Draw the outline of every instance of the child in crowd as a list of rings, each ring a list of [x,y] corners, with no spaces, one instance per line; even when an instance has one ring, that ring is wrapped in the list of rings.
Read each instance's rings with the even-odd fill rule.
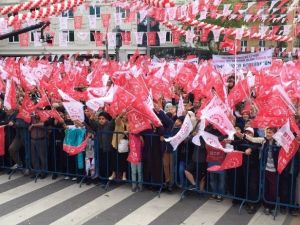
[[[129,134],[129,152],[128,159],[127,159],[130,163],[131,168],[132,184],[132,191],[134,192],[138,191],[142,191],[143,186],[142,185],[142,170],[141,155],[141,151],[143,147],[143,137],[138,134]],[[137,180],[135,179],[138,178]]]

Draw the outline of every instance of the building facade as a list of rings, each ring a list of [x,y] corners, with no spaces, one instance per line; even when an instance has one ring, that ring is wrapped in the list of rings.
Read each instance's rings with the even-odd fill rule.
[[[117,23],[116,25],[115,13],[118,13],[121,17],[119,26],[122,31],[126,32],[130,32],[130,41],[122,45],[118,51],[120,61],[124,61],[138,49],[141,54],[147,54],[150,48],[147,44],[146,31],[164,31],[166,36],[166,43],[155,47],[150,46],[162,55],[175,53],[175,47],[172,42],[172,33],[160,23],[153,26],[154,21],[149,21],[147,18],[140,22],[139,16],[135,14],[131,22],[126,21],[129,11],[117,7],[113,7],[104,1],[92,0],[88,0],[82,5],[77,7],[73,10],[63,13],[62,15],[50,18],[51,25],[45,30],[45,34],[53,35],[53,46],[46,43],[41,43],[35,40],[39,39],[40,31],[38,30],[30,32],[28,36],[28,46],[21,47],[21,35],[16,36],[0,41],[0,55],[6,56],[34,55],[46,55],[81,54],[85,55],[87,54],[96,55],[107,52],[110,57],[115,57],[116,52],[116,48],[108,46],[108,51],[105,41],[101,43],[102,46],[97,45],[94,34],[98,32],[105,36],[107,29],[103,27],[102,14],[110,14],[111,16],[107,31],[112,32],[116,31]],[[268,49],[277,47],[279,43],[261,40],[251,40],[245,39],[241,41],[240,52],[248,52]],[[74,17],[82,15],[82,26],[79,30],[74,28]],[[294,41],[286,46],[282,46],[288,51],[292,51],[293,47],[299,47],[299,40],[295,37]],[[143,44],[139,46],[136,42],[135,32],[144,32]],[[17,4],[26,1],[18,0],[8,0],[0,2],[0,8],[2,5]],[[63,47],[59,42],[60,37],[63,33],[66,36],[67,42]],[[96,24],[95,28],[91,28],[90,23],[90,17],[96,17]],[[67,22],[67,26],[61,27],[60,23],[61,17]],[[208,50],[208,43],[201,43],[202,50]],[[175,4],[179,5],[187,3],[189,1],[177,0]],[[31,25],[25,22],[22,26],[25,27]],[[13,28],[9,28],[11,32]],[[295,11],[290,12],[295,14]],[[148,27],[147,23],[151,24]],[[259,24],[255,24],[257,27]]]

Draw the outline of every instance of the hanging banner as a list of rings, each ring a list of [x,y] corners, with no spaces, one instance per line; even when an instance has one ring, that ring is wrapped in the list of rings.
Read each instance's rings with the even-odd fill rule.
[[[88,36],[89,36],[89,33],[87,32],[77,32],[76,34],[78,38],[82,41],[86,41]]]
[[[117,25],[121,26],[122,22],[122,13],[115,13],[115,23],[116,27]]]
[[[147,32],[148,45],[156,45],[156,32],[152,32],[151,30],[151,32]]]
[[[20,47],[28,47],[29,45],[29,33],[28,32],[26,33],[20,34]]]
[[[143,38],[144,32],[135,32],[135,34],[136,44],[137,44],[141,45],[143,42]]]
[[[74,29],[77,30],[82,28],[83,18],[82,16],[74,16]]]
[[[120,33],[122,34],[122,41],[123,45],[130,45],[131,41],[131,32],[129,31],[124,32]]]
[[[218,70],[222,70],[225,66],[227,64],[228,66],[228,64],[233,68],[235,68],[235,62],[236,64],[236,68],[239,69],[246,68],[252,66],[256,68],[256,69],[260,69],[270,67],[272,63],[272,54],[273,50],[272,49],[261,52],[248,54],[234,55],[213,55],[213,64]]]
[[[103,37],[102,33],[98,32],[95,32],[94,37],[96,43],[96,47],[97,46],[99,47],[103,45]]]
[[[108,32],[107,34],[108,46],[114,48],[115,48],[116,44],[116,33],[114,32]]]
[[[102,23],[104,27],[104,28],[108,29],[110,21],[111,15],[112,14],[101,14]]]
[[[60,30],[68,30],[68,18],[66,17],[59,17],[59,26]]]
[[[41,41],[40,43],[41,33],[37,32],[35,32],[33,33],[34,37],[34,47],[41,47],[42,45]]]
[[[173,39],[173,43],[174,45],[178,45],[180,43],[180,39],[181,35],[180,32],[176,31],[173,31],[172,34]]]
[[[68,41],[68,33],[64,32],[60,32],[59,35],[59,46],[62,47],[67,47],[68,43],[67,45]]]
[[[90,29],[96,29],[96,20],[97,22],[96,17],[95,15],[89,15],[88,19],[89,17],[89,25]]]

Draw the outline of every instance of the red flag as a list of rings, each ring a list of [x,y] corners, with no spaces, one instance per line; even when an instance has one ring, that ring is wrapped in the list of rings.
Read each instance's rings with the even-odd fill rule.
[[[293,115],[293,113],[289,108],[285,101],[281,98],[280,94],[276,91],[274,91],[267,94],[267,95],[256,98],[254,101],[259,110],[257,117],[268,117],[287,118],[291,118],[289,117]]]
[[[0,126],[0,156],[3,156],[5,153],[5,126]]]
[[[173,43],[174,45],[178,45],[180,43],[180,39],[181,35],[179,31],[172,31],[172,35]]]
[[[127,13],[127,16],[125,20],[125,22],[130,23],[134,21],[136,13],[135,11],[131,11],[128,15]]]
[[[50,117],[54,118],[57,122],[63,123],[64,121],[64,120],[60,115],[55,109],[53,109],[49,111],[49,113]]]
[[[239,13],[238,12],[242,7],[243,6],[242,3],[237,3],[235,4],[234,5],[233,12],[235,13]]]
[[[28,47],[29,45],[29,33],[28,32],[20,34],[20,47]]]
[[[100,32],[95,32],[94,35],[95,40],[96,44],[97,47],[98,45],[98,47],[103,45],[103,34]]]
[[[122,40],[124,45],[130,45],[131,41],[131,32],[129,31],[124,32],[120,33],[122,34]]]
[[[5,93],[5,86],[4,82],[0,77],[0,93]]]
[[[30,112],[26,111],[22,106],[19,110],[18,115],[17,113],[17,118],[24,120],[26,123],[30,123],[31,121],[31,119]]]
[[[151,32],[147,32],[147,35],[148,45],[156,45],[156,32],[152,31]]]
[[[110,14],[105,13],[101,14],[102,23],[104,27],[104,28],[108,29],[111,16],[111,14]]]
[[[224,170],[229,169],[236,168],[241,166],[243,161],[243,152],[239,151],[233,151],[228,153],[227,153],[225,158],[221,165],[217,165],[209,167],[207,170],[211,172]]]
[[[107,106],[106,108],[108,113],[114,118],[121,114],[123,111],[128,109],[136,99],[134,95],[133,95],[127,91],[120,87],[119,86],[114,96],[112,103],[108,105]]]
[[[294,156],[297,152],[299,148],[299,144],[295,138],[289,148],[289,150],[287,153],[282,147],[280,150],[278,158],[278,165],[277,170],[280,175],[290,161]]]
[[[283,126],[288,118],[286,117],[265,117],[261,116],[258,114],[255,119],[251,120],[251,127],[254,128],[263,128],[274,127],[278,128]]]
[[[81,15],[79,16],[74,16],[74,29],[77,30],[82,28],[83,18]]]
[[[202,31],[200,39],[201,42],[207,42],[209,33],[210,32],[212,31],[208,29],[202,29]]]
[[[245,79],[246,80],[242,80],[237,83],[230,92],[228,96],[228,102],[230,107],[233,108],[238,103],[242,101],[250,95],[250,91],[247,80]]]
[[[131,111],[127,113],[128,124],[129,126],[129,131],[134,134],[137,134],[143,131],[148,129],[152,129],[151,123],[149,119],[148,119],[143,115],[137,111],[135,110],[131,110]]]
[[[37,112],[37,114],[39,117],[41,122],[45,122],[46,121],[51,117],[49,111],[52,111],[50,110],[41,110]]]
[[[79,154],[81,152],[85,149],[89,139],[89,136],[87,136],[83,142],[78,146],[70,146],[72,145],[63,144],[63,150],[70,155],[70,156]]]
[[[42,90],[40,91],[41,97],[38,102],[35,106],[35,108],[43,108],[49,105],[50,103],[46,94],[44,90]]]
[[[234,40],[231,39],[225,36],[223,42],[220,43],[220,48],[223,49],[221,48],[226,48],[228,49],[228,53],[232,54],[236,54],[237,45]]]

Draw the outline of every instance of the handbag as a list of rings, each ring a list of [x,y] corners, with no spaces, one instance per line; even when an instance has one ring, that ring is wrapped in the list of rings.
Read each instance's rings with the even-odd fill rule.
[[[118,144],[118,152],[121,153],[127,153],[129,149],[128,145],[129,143],[128,144],[128,139],[120,139],[119,143]]]

